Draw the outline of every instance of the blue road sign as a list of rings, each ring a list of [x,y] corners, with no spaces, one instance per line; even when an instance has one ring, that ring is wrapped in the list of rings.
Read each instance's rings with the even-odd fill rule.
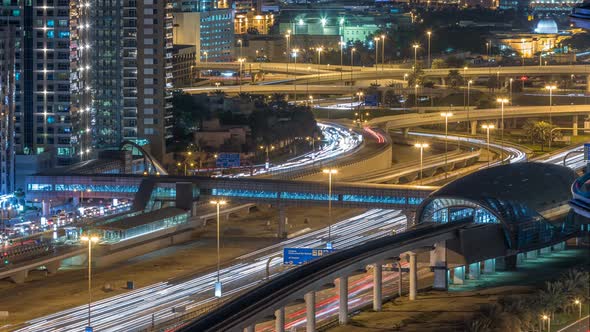
[[[590,143],[585,143],[584,146],[584,159],[585,161],[589,161],[590,159]]]
[[[240,154],[238,153],[219,153],[216,162],[216,166],[220,168],[224,168],[239,167],[240,165]]]
[[[378,106],[378,95],[366,95],[364,100],[364,104],[367,106]]]
[[[321,257],[330,253],[334,251],[334,249],[329,249],[299,248],[284,248],[283,259],[285,265],[300,265],[317,258]]]
[[[85,332],[93,332],[93,327],[89,326],[85,327]]]

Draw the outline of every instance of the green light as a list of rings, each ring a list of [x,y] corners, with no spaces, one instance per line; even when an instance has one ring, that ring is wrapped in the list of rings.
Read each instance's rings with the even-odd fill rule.
[[[340,18],[340,22],[339,20],[340,25],[344,25],[345,20],[343,19],[345,18]]]
[[[321,18],[321,20],[320,20],[323,27],[326,25],[327,21],[327,19],[325,18]]]
[[[299,19],[298,24],[300,25],[304,25],[304,23],[303,19]]]

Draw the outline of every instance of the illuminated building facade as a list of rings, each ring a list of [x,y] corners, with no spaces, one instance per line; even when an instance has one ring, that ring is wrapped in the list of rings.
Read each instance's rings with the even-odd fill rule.
[[[11,26],[15,31],[14,45],[16,54],[14,71],[15,83],[14,110],[14,148],[16,154],[34,156],[49,152],[58,163],[69,163],[73,156],[73,146],[71,141],[72,129],[70,118],[70,49],[69,0],[46,1],[25,1],[7,0],[0,3],[0,26]]]
[[[218,62],[234,60],[234,17],[232,9],[218,9],[202,12],[174,12],[174,44],[194,45],[197,56],[197,61],[216,61]]]
[[[0,195],[3,195],[14,192],[15,188],[14,183],[14,128],[13,124],[14,112],[14,97],[15,77],[14,73],[15,63],[15,39],[16,31],[14,27],[10,26],[0,27]]]
[[[269,34],[270,29],[274,23],[274,14],[271,13],[259,14],[253,11],[249,11],[243,14],[236,14],[234,22],[234,29],[235,34],[241,34],[252,33],[261,35],[265,35]]]
[[[72,52],[75,56],[72,74],[74,98],[73,116],[76,120],[76,131],[75,140],[78,147],[77,154],[83,159],[87,159],[96,150],[115,148],[126,140],[145,139],[149,141],[151,151],[159,160],[163,156],[165,149],[165,141],[171,139],[172,118],[171,103],[172,73],[172,6],[165,1],[145,0],[146,1],[120,0],[110,1],[102,0],[91,2],[80,2],[72,5]]]

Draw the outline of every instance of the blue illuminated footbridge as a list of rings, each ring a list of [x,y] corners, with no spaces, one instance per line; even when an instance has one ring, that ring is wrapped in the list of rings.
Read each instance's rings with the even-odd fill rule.
[[[200,177],[117,175],[50,175],[38,174],[27,178],[27,199],[39,201],[48,200],[67,200],[78,195],[83,191],[86,198],[125,198],[132,199],[138,204],[144,205],[153,200],[175,201],[179,199],[186,200],[187,196],[193,201],[209,199],[213,197],[223,197],[232,201],[253,202],[266,202],[287,205],[303,205],[326,204],[329,199],[327,181],[322,182],[240,178],[233,179]],[[332,185],[332,204],[336,207],[355,207],[415,210],[425,197],[437,188],[426,186],[412,186],[377,184],[365,184],[337,182]]]

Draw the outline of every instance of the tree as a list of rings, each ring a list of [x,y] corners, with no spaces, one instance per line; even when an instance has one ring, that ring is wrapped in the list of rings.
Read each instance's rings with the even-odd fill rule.
[[[396,95],[394,90],[387,90],[384,95],[384,104],[390,107],[399,107],[400,105],[400,103],[398,99],[398,96]]]
[[[441,59],[433,59],[432,62],[431,66],[433,69],[437,69],[448,68],[447,64],[446,64],[445,60]]]
[[[418,66],[413,72],[408,75],[408,86],[412,87],[416,84],[421,85],[424,83],[424,72],[420,65],[418,65]]]
[[[193,96],[184,92],[174,93],[172,100],[174,125],[173,123],[173,130],[174,136],[178,138],[182,141],[192,141],[192,133],[202,126],[202,121],[209,116],[209,108],[198,100]]]
[[[543,306],[551,315],[553,318],[554,313],[560,309],[562,309],[562,306],[566,304],[566,295],[563,290],[563,285],[559,280],[554,282],[546,282],[545,289],[540,291],[538,297],[539,297],[539,301]]]
[[[461,59],[454,56],[450,56],[446,58],[445,63],[448,69],[449,68],[460,68],[464,67],[465,62],[464,59]]]
[[[532,144],[539,143],[541,144],[541,151],[543,151],[546,143],[548,144],[550,140],[552,141],[557,138],[561,137],[561,133],[557,130],[553,130],[557,127],[545,121],[537,121],[530,119],[525,122],[523,129]]]
[[[456,88],[462,85],[463,85],[464,80],[458,70],[453,69],[449,71],[449,73],[446,78],[447,82],[447,84],[453,88]]]

